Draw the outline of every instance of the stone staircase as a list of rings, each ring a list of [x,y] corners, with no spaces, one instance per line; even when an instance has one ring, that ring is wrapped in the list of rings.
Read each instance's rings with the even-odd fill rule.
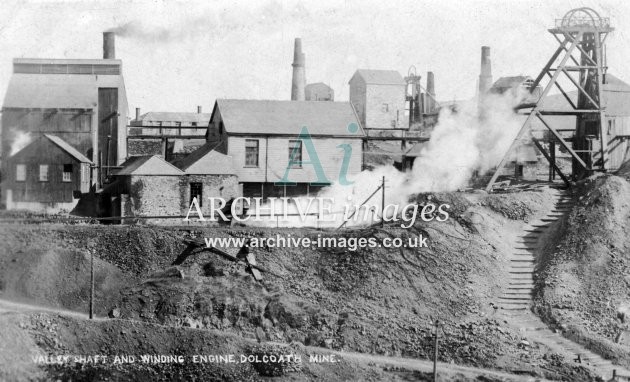
[[[509,324],[517,328],[531,341],[541,343],[555,352],[566,355],[592,369],[606,381],[612,378],[614,369],[620,377],[618,380],[630,380],[625,376],[630,376],[630,371],[616,365],[576,343],[551,330],[542,320],[532,313],[530,309],[534,290],[535,272],[541,236],[545,234],[548,228],[570,211],[575,203],[570,194],[564,191],[554,190],[555,206],[545,217],[529,223],[525,228],[522,234],[516,239],[514,249],[510,259],[509,278],[508,284],[500,299],[500,307]]]

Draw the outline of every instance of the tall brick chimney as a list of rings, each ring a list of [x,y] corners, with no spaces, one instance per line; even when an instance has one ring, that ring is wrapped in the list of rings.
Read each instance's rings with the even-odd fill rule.
[[[113,32],[103,32],[103,59],[115,59],[115,33]]]
[[[479,79],[479,96],[482,96],[487,93],[490,89],[492,85],[493,78],[492,77],[492,72],[490,54],[490,46],[482,46],[481,51],[481,69]]]
[[[296,38],[294,45],[294,51],[293,72],[291,94],[291,100],[304,101],[305,99],[305,56],[302,50],[302,43],[301,38]]]

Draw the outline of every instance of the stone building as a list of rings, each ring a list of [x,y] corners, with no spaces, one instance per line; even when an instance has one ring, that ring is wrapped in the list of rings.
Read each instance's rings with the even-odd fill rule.
[[[237,178],[232,167],[232,158],[214,151],[210,145],[205,145],[183,159],[171,164],[158,155],[131,157],[115,175],[115,181],[105,189],[111,197],[111,216],[122,216],[127,223],[133,217],[143,217],[142,221],[159,224],[179,224],[188,211],[194,197],[196,197],[203,214],[209,216],[210,208],[209,197],[223,198],[227,201],[240,195]],[[219,206],[218,201],[215,206]]]
[[[406,129],[408,125],[408,119],[405,115],[406,107],[406,83],[402,77],[397,71],[389,70],[374,70],[358,69],[349,81],[350,91],[350,101],[358,114],[361,124],[366,129]]]

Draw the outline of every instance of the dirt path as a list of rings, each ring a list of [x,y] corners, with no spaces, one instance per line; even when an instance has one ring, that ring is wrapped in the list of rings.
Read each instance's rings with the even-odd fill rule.
[[[551,330],[542,320],[532,313],[530,309],[535,285],[535,272],[541,250],[544,246],[545,235],[550,227],[570,211],[575,202],[567,192],[557,191],[553,194],[556,200],[554,208],[541,218],[528,224],[521,235],[514,242],[512,255],[510,261],[510,269],[509,282],[503,294],[500,298],[503,315],[509,324],[523,332],[525,337],[531,341],[544,345],[553,351],[583,364],[592,369],[605,380],[609,380],[613,374],[613,370],[617,371],[618,375],[630,376],[630,371],[607,360],[576,343]]]
[[[390,357],[351,352],[339,351],[317,347],[303,346],[308,353],[323,354],[334,354],[347,361],[368,366],[374,366],[379,365],[400,368],[409,371],[432,372],[433,366],[432,361],[398,357]],[[475,380],[480,376],[498,378],[504,381],[545,381],[542,379],[529,376],[511,374],[507,372],[477,368],[438,362],[438,374],[457,379],[463,376],[467,379]],[[83,313],[28,304],[0,299],[0,314],[15,313],[50,313],[84,320],[88,320],[88,315]],[[212,335],[219,335],[234,336],[232,335],[213,330]],[[94,319],[101,321],[109,319],[100,317]],[[269,342],[278,345],[287,345],[284,343]],[[242,341],[255,342],[249,339],[243,338]]]
[[[0,299],[0,313],[11,312],[20,313],[37,312],[52,313],[57,314],[83,319],[89,319],[89,314],[74,311],[47,307],[24,303]],[[101,321],[107,319],[100,317],[94,317],[94,320]]]

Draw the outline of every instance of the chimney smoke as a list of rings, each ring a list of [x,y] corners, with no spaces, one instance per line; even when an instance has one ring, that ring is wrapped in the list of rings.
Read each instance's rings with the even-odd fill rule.
[[[103,32],[103,59],[115,59],[115,33],[113,32]]]
[[[479,96],[482,96],[487,93],[490,89],[492,85],[492,72],[490,54],[490,46],[482,46],[481,51],[481,69],[479,79]]]
[[[306,81],[305,76],[305,56],[302,50],[302,42],[300,37],[295,39],[294,47],[293,74],[292,81],[291,96],[291,100],[304,101],[305,99],[305,85]]]

